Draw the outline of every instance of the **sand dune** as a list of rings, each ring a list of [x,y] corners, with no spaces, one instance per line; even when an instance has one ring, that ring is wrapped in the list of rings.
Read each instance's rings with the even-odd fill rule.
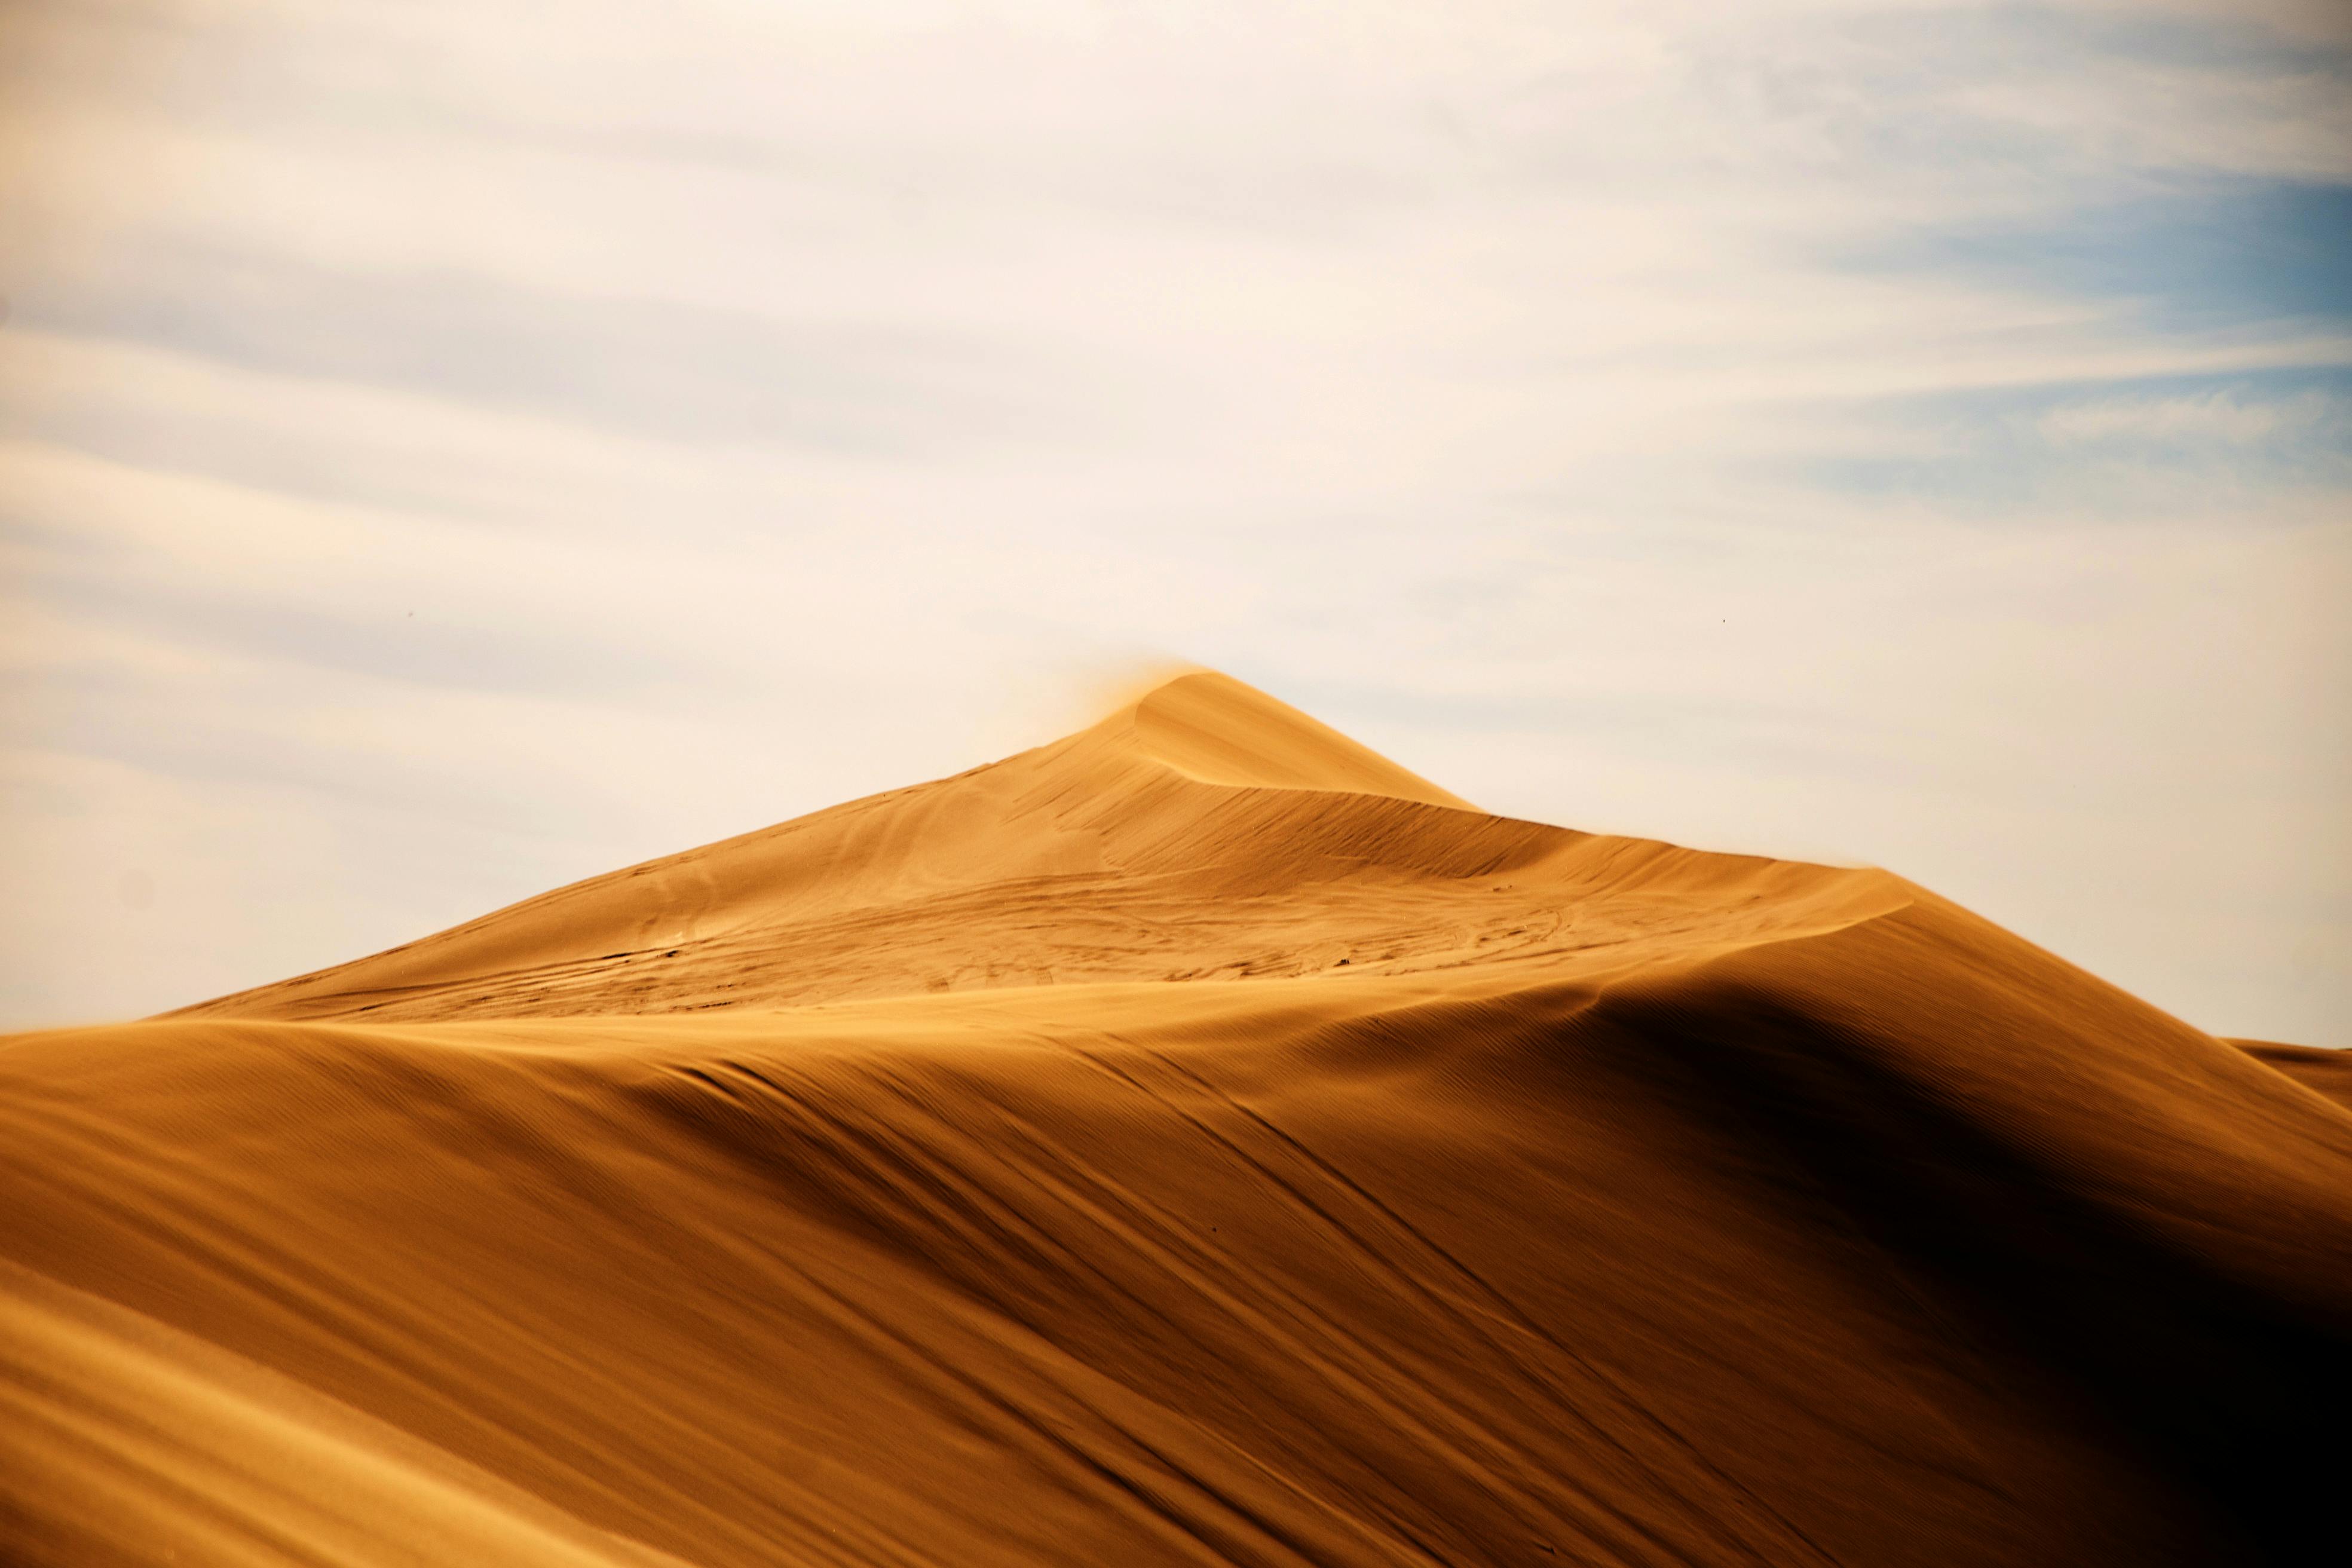
[[[1899,907],[1916,892],[1888,875],[1706,854],[1492,817],[1241,683],[1204,671],[1165,685],[1080,734],[969,773],[887,794],[565,888],[383,954],[185,1010],[184,1016],[410,1019],[674,1012],[1083,981],[1264,978],[1350,969],[1394,973],[1511,963],[1557,978],[1736,943],[1824,929]]]
[[[2352,1371],[2352,1089],[2333,1054],[2206,1037],[1898,878],[1614,840],[1490,816],[1237,682],[1184,678],[1055,746],[552,892],[402,949],[143,1024],[0,1041],[0,1555],[24,1563],[1997,1563],[2304,1562],[2335,1521]]]

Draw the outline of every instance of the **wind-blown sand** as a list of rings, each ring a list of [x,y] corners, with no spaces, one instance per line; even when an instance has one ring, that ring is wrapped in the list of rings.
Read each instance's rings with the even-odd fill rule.
[[[2352,1355],[2352,1080],[2335,1054],[2204,1036],[1899,878],[1600,837],[1490,816],[1257,692],[1205,672],[1168,684],[1079,735],[1002,763],[566,888],[393,952],[140,1024],[0,1040],[0,1559],[32,1563],[2095,1563],[2300,1562],[2338,1518]]]

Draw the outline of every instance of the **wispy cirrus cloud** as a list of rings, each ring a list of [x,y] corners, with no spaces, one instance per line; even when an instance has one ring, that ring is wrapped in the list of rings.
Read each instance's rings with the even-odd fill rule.
[[[158,237],[110,247],[101,258],[31,279],[16,311],[21,324],[56,334],[128,342],[239,369],[426,395],[691,445],[757,443],[905,452],[946,443],[998,440],[1024,420],[1067,422],[1074,410],[1066,403],[1043,413],[1020,407],[1040,371],[1017,342],[893,322],[805,317],[657,298],[586,296],[532,287],[477,271],[363,271],[269,252],[241,253]]]
[[[2267,398],[2239,386],[2168,396],[2103,396],[2059,405],[2042,414],[2035,421],[2037,431],[2052,445],[2062,447],[2126,444],[2183,452],[2215,444],[2244,449],[2311,443],[2342,454],[2345,436],[2352,429],[2352,403],[2338,390],[2310,387]]]

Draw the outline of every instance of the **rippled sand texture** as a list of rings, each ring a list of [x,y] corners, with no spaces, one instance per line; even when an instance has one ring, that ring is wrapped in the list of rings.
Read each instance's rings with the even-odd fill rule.
[[[2334,1054],[2208,1037],[1895,876],[1679,850],[1492,817],[1243,685],[1184,677],[1055,746],[553,892],[399,950],[142,1024],[0,1040],[0,1561],[31,1563],[2137,1563],[2331,1561],[2352,1388],[2352,1080]]]

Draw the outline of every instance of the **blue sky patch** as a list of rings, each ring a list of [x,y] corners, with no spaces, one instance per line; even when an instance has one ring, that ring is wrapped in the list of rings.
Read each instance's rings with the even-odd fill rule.
[[[2292,322],[2352,325],[2352,184],[2264,179],[2227,179],[2188,182],[2026,222],[1913,234],[1849,258],[1851,264],[1870,271],[1937,272],[2057,295],[2110,301],[2138,313],[2152,329],[2193,331]]]
[[[1843,493],[1927,496],[1990,510],[2059,495],[2094,507],[2102,498],[2142,502],[2152,484],[2175,496],[2222,488],[2245,492],[2352,485],[2352,364],[2043,384],[1888,400],[1869,411],[1857,453],[1808,465],[1807,479]]]

